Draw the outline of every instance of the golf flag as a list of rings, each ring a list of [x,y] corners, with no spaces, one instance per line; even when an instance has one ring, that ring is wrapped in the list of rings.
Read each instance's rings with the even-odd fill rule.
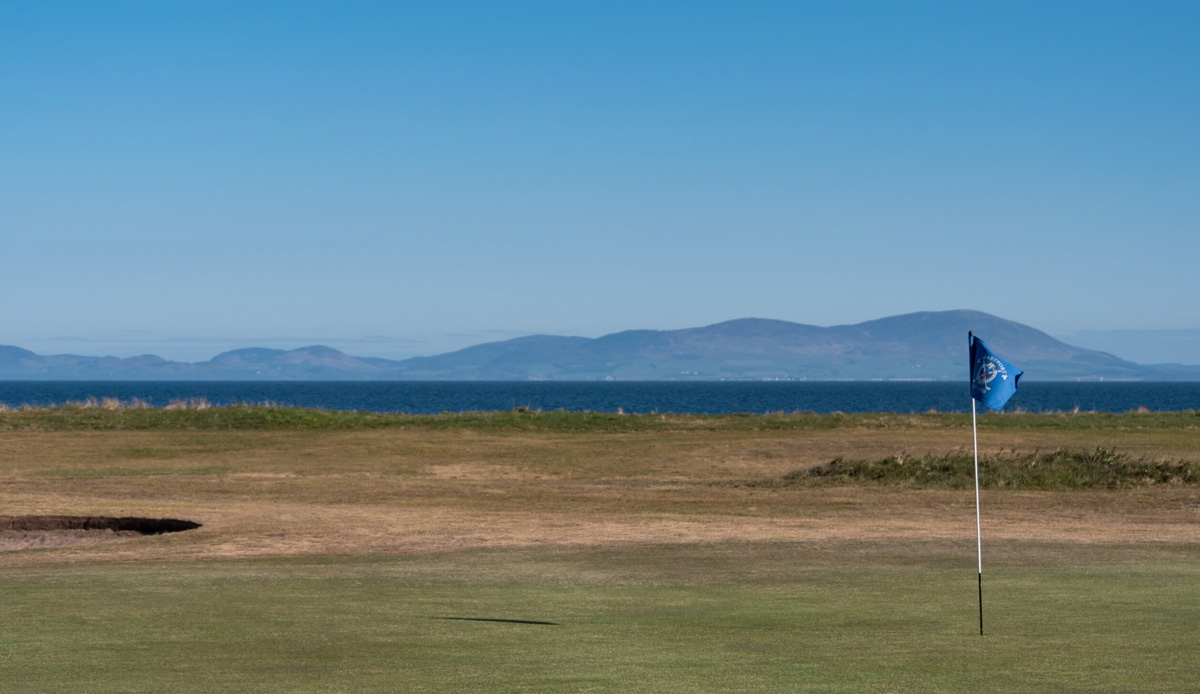
[[[972,335],[970,339],[971,389],[971,397],[992,409],[1001,410],[1017,389],[1017,384],[1023,372],[993,354],[982,340]]]

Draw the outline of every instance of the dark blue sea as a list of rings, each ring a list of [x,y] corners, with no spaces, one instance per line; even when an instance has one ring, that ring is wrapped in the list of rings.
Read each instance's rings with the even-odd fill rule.
[[[424,414],[445,412],[500,411],[521,407],[544,410],[644,413],[756,413],[810,411],[817,412],[970,412],[971,402],[967,383],[923,382],[280,382],[0,381],[0,404],[16,408],[22,405],[45,406],[112,397],[124,402],[139,400],[159,408],[176,401],[200,398],[215,406],[239,403],[284,405],[323,409]],[[1084,383],[1024,382],[1005,410],[1122,412],[1144,408],[1154,411],[1200,410],[1200,383]]]

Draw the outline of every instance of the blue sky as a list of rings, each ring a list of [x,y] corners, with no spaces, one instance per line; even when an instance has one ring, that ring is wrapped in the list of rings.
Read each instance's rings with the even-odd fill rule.
[[[194,362],[234,347],[328,344],[353,354],[403,358],[531,333],[595,336],[624,329],[692,327],[750,315],[831,326],[921,310],[976,308],[1139,361],[1200,361],[1200,4],[1189,2],[720,2],[606,2],[5,2],[0,7],[0,289],[5,297],[0,341],[43,353],[152,354]]]

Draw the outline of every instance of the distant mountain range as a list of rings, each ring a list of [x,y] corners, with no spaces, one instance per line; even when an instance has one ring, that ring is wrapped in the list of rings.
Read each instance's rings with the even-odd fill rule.
[[[65,355],[42,356],[14,346],[0,346],[0,380],[679,380],[955,380],[967,377],[967,333],[971,329],[1004,358],[1026,371],[1025,380],[1061,381],[1130,380],[1151,381],[1200,380],[1200,366],[1140,365],[1107,353],[1070,346],[1034,328],[977,311],[915,312],[846,326],[821,327],[768,319],[744,318],[697,328],[674,330],[630,330],[594,338],[537,335],[479,345],[440,355],[399,360],[351,356],[330,347],[314,346],[290,350],[251,348],[223,352],[207,362],[173,362],[151,355],[126,358]]]

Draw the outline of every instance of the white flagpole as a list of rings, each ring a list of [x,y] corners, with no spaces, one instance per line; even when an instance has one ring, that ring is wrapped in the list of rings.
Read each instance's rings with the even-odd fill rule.
[[[979,475],[978,441],[977,430],[976,402],[972,394],[972,415],[974,450],[975,497],[976,503],[977,529],[978,575],[979,615],[980,635],[983,635],[982,575],[982,555]],[[972,363],[971,379],[974,379],[974,364]],[[968,334],[969,344],[973,334],[970,330]]]

